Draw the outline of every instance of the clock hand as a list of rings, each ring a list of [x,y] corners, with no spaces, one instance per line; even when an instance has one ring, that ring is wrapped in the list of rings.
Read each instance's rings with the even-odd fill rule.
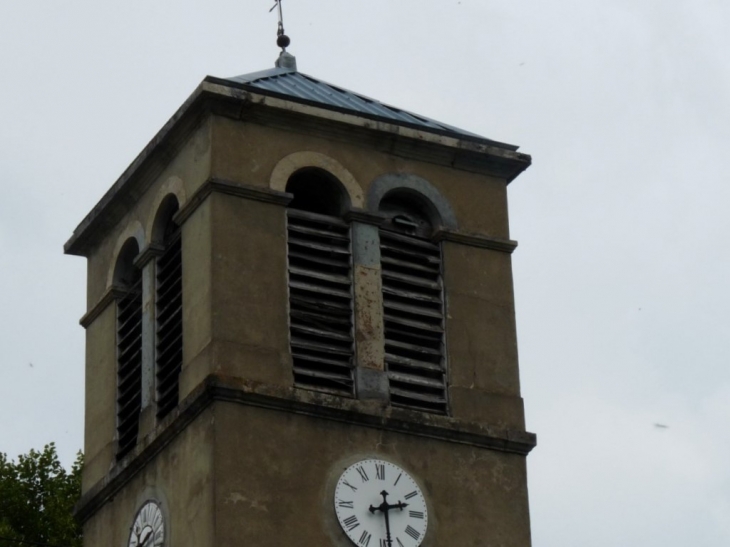
[[[144,547],[147,543],[148,538],[149,539],[152,534],[152,530],[148,530],[146,535],[140,540],[139,545],[140,547]]]
[[[385,509],[387,510],[383,511],[385,519],[386,531],[386,541],[388,545],[388,547],[392,547],[392,541],[390,532],[389,521],[389,515],[388,513],[389,509]],[[387,494],[384,493],[384,499]],[[385,500],[384,503],[385,505]]]
[[[388,504],[386,498],[387,495],[389,495],[386,491],[380,492],[384,497],[384,502],[376,507],[370,505],[369,510],[372,514],[379,510],[385,513],[391,509],[395,509],[396,508],[401,510],[409,505],[409,504],[401,502],[400,501],[396,504]]]
[[[392,541],[390,533],[389,520],[389,511],[396,508],[401,510],[409,504],[400,501],[396,504],[388,504],[387,499],[388,493],[384,490],[380,493],[383,497],[383,502],[377,508],[370,504],[369,511],[374,514],[377,511],[381,511],[385,517],[386,531],[386,540],[388,547],[392,547]]]

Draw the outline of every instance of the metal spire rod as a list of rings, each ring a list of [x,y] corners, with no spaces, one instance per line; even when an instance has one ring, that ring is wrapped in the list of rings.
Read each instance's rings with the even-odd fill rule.
[[[283,12],[281,0],[276,0],[276,3],[278,7],[279,17],[278,35],[284,34],[284,27]]]
[[[291,40],[285,35],[284,28],[283,11],[282,4],[282,0],[275,0],[275,5],[268,11],[270,12],[277,8],[278,8],[278,14],[279,18],[277,34],[277,45],[282,48],[282,51],[285,51]]]
[[[281,0],[275,0],[275,5],[268,11],[270,12],[277,8],[278,8],[278,14],[279,18],[277,35],[281,35],[284,34],[283,10],[281,4]]]

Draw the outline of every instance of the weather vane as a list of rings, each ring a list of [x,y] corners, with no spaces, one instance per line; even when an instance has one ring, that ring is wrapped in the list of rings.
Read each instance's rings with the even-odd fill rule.
[[[268,11],[270,12],[277,8],[278,8],[278,14],[279,18],[277,36],[277,45],[282,48],[282,51],[285,52],[290,43],[290,39],[284,32],[283,12],[282,7],[281,0],[275,0],[275,5]]]

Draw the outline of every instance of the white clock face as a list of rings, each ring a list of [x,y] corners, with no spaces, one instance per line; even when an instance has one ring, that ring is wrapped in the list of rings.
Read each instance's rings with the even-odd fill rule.
[[[147,501],[138,512],[133,524],[129,540],[128,547],[161,547],[164,545],[165,533],[164,518],[160,507],[155,501]]]
[[[360,547],[418,547],[425,537],[428,521],[426,502],[421,490],[411,476],[397,465],[381,460],[370,459],[361,461],[347,468],[340,477],[335,490],[334,502],[337,518],[344,531],[354,544]]]

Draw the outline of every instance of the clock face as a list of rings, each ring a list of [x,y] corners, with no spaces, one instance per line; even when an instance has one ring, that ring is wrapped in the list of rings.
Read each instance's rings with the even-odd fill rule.
[[[155,501],[148,501],[139,510],[132,526],[128,547],[161,547],[164,545],[165,533],[164,518],[160,506]]]
[[[368,459],[359,462],[347,468],[340,477],[335,490],[334,502],[336,514],[341,527],[354,544],[360,547],[418,547],[425,537],[428,521],[428,516],[425,498],[417,484],[407,472],[392,463],[380,460]]]

